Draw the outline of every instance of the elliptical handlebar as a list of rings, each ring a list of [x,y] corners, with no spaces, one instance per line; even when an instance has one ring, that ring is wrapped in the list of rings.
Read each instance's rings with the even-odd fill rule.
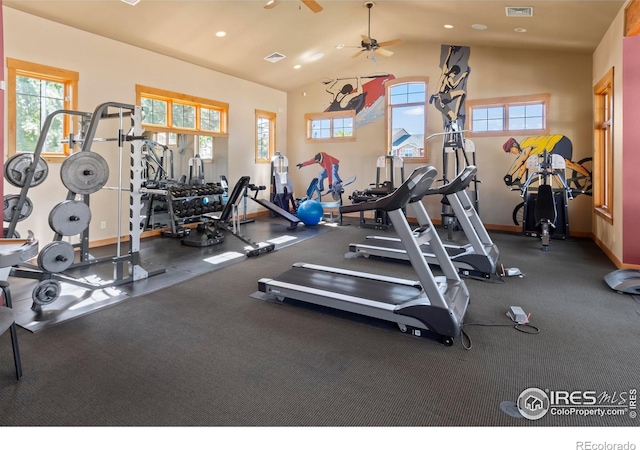
[[[461,191],[467,188],[473,180],[477,172],[477,166],[469,165],[462,170],[456,177],[444,185],[434,188],[430,188],[425,195],[447,195]],[[420,198],[415,198],[410,201],[412,202],[420,200]]]

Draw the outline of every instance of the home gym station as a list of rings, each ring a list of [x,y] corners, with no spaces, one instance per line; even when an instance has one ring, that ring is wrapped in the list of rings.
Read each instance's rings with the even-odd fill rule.
[[[535,1],[515,7],[509,2],[328,1],[162,2],[139,0],[25,2],[0,0],[4,234],[0,246],[0,426],[61,427],[321,427],[330,435],[333,428],[403,427],[412,442],[414,428],[555,426],[632,429],[638,421],[632,397],[640,382],[636,350],[640,327],[640,241],[634,231],[640,218],[634,172],[640,162],[632,143],[638,142],[640,43],[630,20],[640,0],[557,2]],[[572,391],[620,394],[621,406],[602,416],[560,410],[555,393]],[[497,448],[505,434],[494,433],[490,445]],[[309,434],[296,444],[317,442]],[[287,432],[277,442],[287,449]],[[544,72],[543,66],[571,68]]]

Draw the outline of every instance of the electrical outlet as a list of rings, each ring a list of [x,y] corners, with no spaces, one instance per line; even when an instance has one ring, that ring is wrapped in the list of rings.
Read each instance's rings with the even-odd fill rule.
[[[107,225],[107,222],[105,221],[101,221],[100,226],[101,229],[106,229]]]

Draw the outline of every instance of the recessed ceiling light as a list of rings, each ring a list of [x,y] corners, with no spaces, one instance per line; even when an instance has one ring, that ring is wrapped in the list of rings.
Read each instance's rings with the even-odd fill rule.
[[[450,29],[454,28],[454,26],[449,24],[445,24],[444,27],[445,28]]]
[[[135,6],[141,0],[120,0],[130,5]]]
[[[226,36],[226,32],[224,31],[219,31],[214,34],[218,37],[222,37]]]
[[[523,33],[527,31],[527,29],[523,28],[515,28],[514,31],[516,32]]]
[[[337,44],[336,47],[336,49],[343,49],[345,46],[345,44]]]
[[[483,24],[474,24],[470,26],[473,27],[471,28],[478,30],[485,30],[489,27]]]
[[[309,61],[315,61],[320,59],[325,55],[322,53],[317,53],[313,55],[309,58]]]
[[[302,67],[299,63],[298,65],[293,66],[294,69],[300,69]]]

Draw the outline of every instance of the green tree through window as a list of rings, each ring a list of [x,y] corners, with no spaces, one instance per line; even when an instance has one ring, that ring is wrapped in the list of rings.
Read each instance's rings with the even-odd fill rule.
[[[16,79],[16,147],[18,152],[34,152],[43,125],[48,115],[53,112],[64,108],[64,84],[19,75]],[[61,141],[63,137],[63,117],[59,114],[54,120],[47,136],[45,152],[63,153],[63,147]]]
[[[9,147],[8,156],[18,153],[31,153],[35,151],[46,120],[52,113],[61,110],[77,110],[77,91],[78,73],[48,66],[7,58],[8,76],[8,128]],[[68,152],[68,145],[61,142],[74,131],[74,118],[68,114],[56,114],[48,129],[41,156],[47,158],[65,157]]]

